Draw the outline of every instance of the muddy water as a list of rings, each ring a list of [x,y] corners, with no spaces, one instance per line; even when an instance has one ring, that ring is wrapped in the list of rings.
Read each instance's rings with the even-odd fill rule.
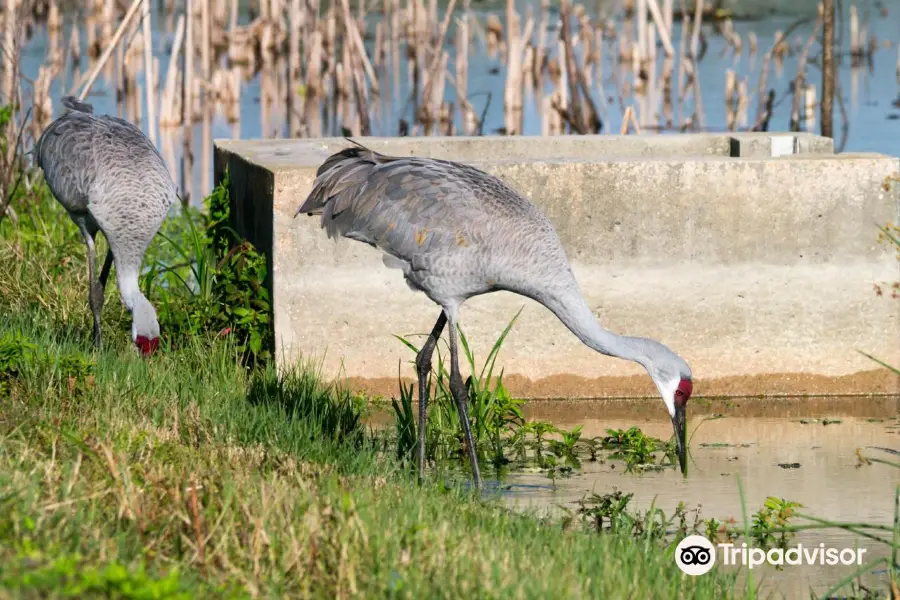
[[[737,477],[742,479],[748,512],[759,510],[768,495],[803,503],[803,512],[827,519],[890,525],[893,513],[893,489],[900,481],[900,472],[882,464],[858,468],[857,448],[873,456],[897,458],[868,448],[873,445],[900,450],[900,422],[896,417],[896,398],[826,398],[822,399],[786,399],[780,403],[748,400],[710,411],[700,408],[695,412],[720,412],[726,417],[703,423],[693,435],[689,476],[686,480],[673,470],[636,475],[624,473],[622,462],[592,463],[584,461],[581,470],[554,483],[541,473],[517,473],[504,478],[504,500],[511,506],[554,512],[561,507],[575,508],[577,500],[593,492],[603,494],[617,489],[634,494],[632,508],[645,511],[653,501],[669,515],[680,500],[689,508],[700,507],[702,517],[742,519]],[[638,409],[630,419],[621,404],[609,406],[605,412],[587,403],[546,402],[528,404],[528,418],[549,420],[566,429],[583,423],[585,437],[603,435],[606,428],[626,428],[638,424],[646,434],[668,439],[673,432],[660,403],[653,412]],[[808,597],[811,589],[820,594],[858,567],[789,565],[780,572],[770,567],[753,568],[753,582],[761,582],[764,597]],[[866,562],[889,553],[880,545],[846,532],[813,531],[800,533],[792,542],[806,547],[863,548]],[[878,571],[862,579],[872,584],[880,578]],[[700,424],[701,416],[691,415],[690,430]],[[799,467],[784,469],[779,463],[799,463]],[[824,418],[839,419],[840,423],[822,424]],[[812,418],[819,421],[803,424],[798,420]]]

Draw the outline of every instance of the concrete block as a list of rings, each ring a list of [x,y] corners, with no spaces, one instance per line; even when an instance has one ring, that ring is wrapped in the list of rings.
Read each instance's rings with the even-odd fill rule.
[[[736,396],[765,394],[900,393],[900,380],[856,352],[862,350],[900,365],[900,303],[875,296],[872,285],[900,278],[900,266],[889,246],[877,244],[877,224],[898,220],[898,192],[884,187],[885,178],[900,171],[897,158],[872,154],[833,154],[831,142],[804,133],[719,135],[401,138],[364,138],[364,145],[387,154],[428,156],[468,162],[505,180],[546,213],[558,232],[586,298],[600,320],[613,331],[657,338],[689,360],[696,378],[695,393]],[[292,216],[308,194],[320,162],[349,142],[338,139],[216,141],[216,171],[230,170],[234,227],[269,256],[277,356],[280,361],[312,360],[357,388],[388,394],[396,391],[398,374],[411,379],[413,354],[392,335],[427,334],[440,308],[407,288],[399,271],[383,268],[379,251],[352,240],[328,241],[316,218]],[[522,296],[501,292],[470,299],[461,310],[461,325],[475,351],[476,361],[483,361],[498,334],[521,306],[525,309],[498,357],[510,389],[522,397],[654,396],[655,388],[638,365],[602,356],[583,346],[549,311]],[[772,157],[773,138],[790,139],[791,154]]]

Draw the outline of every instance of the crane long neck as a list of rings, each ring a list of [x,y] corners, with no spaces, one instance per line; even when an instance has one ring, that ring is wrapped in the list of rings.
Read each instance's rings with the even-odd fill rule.
[[[136,270],[126,268],[119,271],[117,276],[120,292],[123,302],[130,311],[134,310],[136,304],[141,300],[145,299],[143,294],[140,289],[138,274]]]
[[[552,293],[542,294],[535,298],[555,314],[584,344],[602,354],[635,362],[648,368],[648,357],[645,346],[646,339],[619,335],[604,328],[593,315],[584,298],[576,286]]]

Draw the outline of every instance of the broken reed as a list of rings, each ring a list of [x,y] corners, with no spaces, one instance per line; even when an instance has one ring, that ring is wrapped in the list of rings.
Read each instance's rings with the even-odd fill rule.
[[[699,0],[626,0],[620,13],[604,20],[592,16],[583,4],[562,0],[556,6],[545,0],[527,6],[524,15],[508,0],[502,16],[474,14],[468,0],[450,0],[442,12],[434,0],[253,0],[248,15],[240,15],[238,0],[91,0],[81,12],[63,11],[59,0],[4,0],[4,31],[31,31],[38,25],[47,27],[47,58],[32,86],[30,101],[35,111],[30,133],[36,137],[53,116],[49,82],[62,80],[62,88],[85,98],[100,74],[115,93],[118,115],[138,124],[149,118],[151,139],[159,129],[161,149],[188,200],[192,195],[195,166],[203,173],[201,194],[209,189],[212,116],[221,115],[231,124],[233,137],[241,136],[241,102],[251,81],[259,79],[260,137],[313,137],[337,135],[441,135],[522,134],[526,100],[538,108],[542,134],[702,130],[706,127],[699,69],[713,35],[724,41],[723,53],[739,57],[747,48],[750,72],[725,72],[725,122],[714,128],[766,130],[778,102],[768,81],[771,64],[780,72],[787,56],[798,56],[798,68],[791,87],[791,129],[815,129],[819,93],[808,73],[810,57],[820,56],[823,6],[812,35],[804,40],[793,35],[802,20],[780,33],[758,62],[759,40],[752,31],[741,37],[731,20]],[[469,87],[469,58],[483,53],[502,62],[503,99]],[[850,6],[848,54],[855,65],[869,61],[879,45],[854,5]],[[503,123],[489,129],[484,122],[491,101],[503,103]],[[151,51],[153,34],[166,49],[165,73]],[[201,124],[199,165],[195,165],[194,124]],[[176,165],[175,139],[181,139],[182,165]],[[847,122],[836,77],[832,88]],[[8,89],[9,64],[5,64],[0,88]],[[155,34],[148,25],[152,9],[157,23]],[[82,56],[81,36],[87,39],[87,57]],[[620,113],[621,127],[608,122]],[[751,118],[750,107],[755,94],[756,114]],[[839,47],[833,56],[839,64],[843,53]]]

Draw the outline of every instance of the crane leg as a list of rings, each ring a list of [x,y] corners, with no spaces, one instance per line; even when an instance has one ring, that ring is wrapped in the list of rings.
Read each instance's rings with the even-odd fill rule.
[[[442,310],[430,335],[416,356],[416,366],[418,383],[419,399],[418,428],[418,447],[417,451],[418,471],[418,483],[421,484],[423,480],[425,457],[426,428],[428,397],[428,381],[431,371],[431,359],[438,340],[446,323],[446,315]]]
[[[108,249],[102,269],[99,278],[99,282],[104,291],[106,284],[113,262],[113,256],[112,251]]]
[[[89,289],[89,303],[93,314],[94,328],[94,344],[97,349],[102,348],[102,338],[100,321],[104,297],[104,293],[103,286],[96,280],[95,273],[95,255],[94,234],[90,232],[84,223],[78,223],[86,243],[88,251]]]
[[[448,316],[451,358],[450,388],[456,402],[472,469],[476,488],[481,490],[482,484],[475,445],[467,412],[467,401],[468,391],[464,383],[459,370],[458,357],[457,326],[454,312]]]

